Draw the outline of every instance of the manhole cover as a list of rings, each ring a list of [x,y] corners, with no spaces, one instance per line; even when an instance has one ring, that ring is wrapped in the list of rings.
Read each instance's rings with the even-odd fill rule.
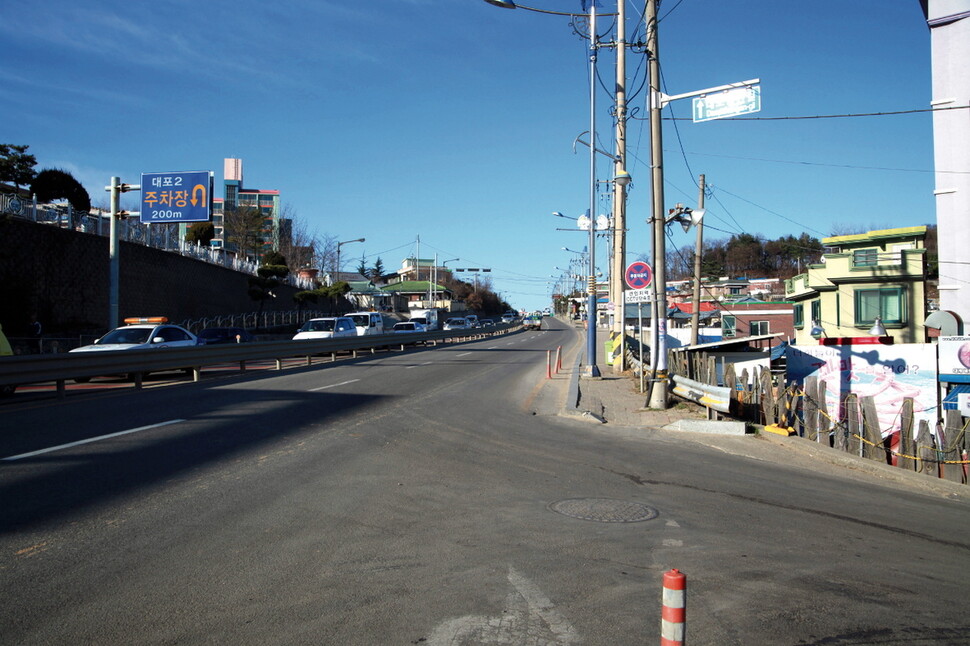
[[[591,521],[613,523],[628,523],[644,521],[657,517],[658,511],[646,505],[635,502],[611,499],[591,498],[584,498],[580,499],[567,499],[553,503],[548,507],[553,511],[574,518]]]

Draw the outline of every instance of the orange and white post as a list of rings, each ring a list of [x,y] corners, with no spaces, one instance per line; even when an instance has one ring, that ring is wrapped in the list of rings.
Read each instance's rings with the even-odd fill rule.
[[[660,646],[684,646],[685,642],[686,622],[686,576],[675,568],[663,574],[661,637]]]

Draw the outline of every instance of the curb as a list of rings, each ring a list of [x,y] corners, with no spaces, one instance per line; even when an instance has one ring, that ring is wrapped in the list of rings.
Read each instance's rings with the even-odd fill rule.
[[[583,353],[579,352],[574,363],[567,390],[566,401],[563,411],[564,415],[588,421],[594,421],[600,424],[605,424],[606,420],[588,410],[580,408],[579,376],[583,358]]]

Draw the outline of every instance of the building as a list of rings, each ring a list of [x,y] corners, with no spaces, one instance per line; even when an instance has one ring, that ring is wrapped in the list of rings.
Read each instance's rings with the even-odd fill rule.
[[[867,233],[826,238],[821,241],[830,250],[822,256],[821,263],[808,266],[808,271],[786,281],[786,299],[792,303],[796,344],[815,344],[818,337],[867,337],[878,320],[895,341],[906,343],[925,342],[926,335],[923,325],[925,318],[925,226],[872,231]]]
[[[781,334],[783,340],[790,340],[795,337],[794,322],[794,306],[789,302],[761,301],[752,297],[732,302],[726,302],[719,304],[723,339],[742,337]]]
[[[967,251],[970,247],[970,229],[967,225],[967,218],[970,213],[970,162],[970,123],[965,109],[952,109],[970,105],[970,66],[965,65],[970,58],[970,0],[920,0],[930,30],[932,62],[932,95],[930,105],[934,108],[933,117],[936,212],[939,255],[939,309],[954,312],[965,322],[970,318],[970,266],[967,262]]]
[[[257,260],[270,251],[279,250],[280,242],[288,237],[290,222],[280,218],[280,191],[254,189],[243,186],[243,164],[241,159],[227,158],[224,164],[224,193],[222,198],[213,199],[213,220],[215,236],[211,243],[212,248],[222,249],[231,254],[243,256],[260,256]],[[258,226],[253,227],[237,218],[239,214],[248,210],[257,210],[260,216]],[[242,228],[251,229],[245,232],[238,230]]]

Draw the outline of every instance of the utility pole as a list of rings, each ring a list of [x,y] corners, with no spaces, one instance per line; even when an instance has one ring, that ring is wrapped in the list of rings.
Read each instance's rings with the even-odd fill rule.
[[[703,245],[703,219],[696,223],[697,227],[693,274],[694,279],[692,303],[693,309],[691,323],[691,345],[697,345],[699,341],[700,307],[701,283],[701,261]],[[698,210],[702,212],[705,208],[705,174],[700,174],[699,180]]]
[[[647,44],[649,55],[649,88],[651,143],[651,177],[652,205],[651,218],[653,238],[654,284],[654,299],[651,306],[652,320],[651,328],[653,377],[650,384],[647,407],[666,409],[668,400],[666,376],[667,367],[666,332],[666,322],[665,223],[663,172],[662,126],[661,121],[662,98],[659,57],[658,19],[657,14],[658,0],[647,0],[646,14]]]
[[[610,300],[614,306],[614,316],[612,332],[613,345],[619,343],[619,353],[614,352],[615,359],[613,365],[614,372],[622,372],[625,367],[625,318],[624,277],[626,250],[626,183],[613,181],[613,246],[610,294]],[[617,4],[616,43],[615,128],[616,152],[613,177],[615,178],[626,169],[626,125],[627,117],[626,94],[626,75],[625,0],[620,0]],[[591,138],[591,146],[595,143]]]

